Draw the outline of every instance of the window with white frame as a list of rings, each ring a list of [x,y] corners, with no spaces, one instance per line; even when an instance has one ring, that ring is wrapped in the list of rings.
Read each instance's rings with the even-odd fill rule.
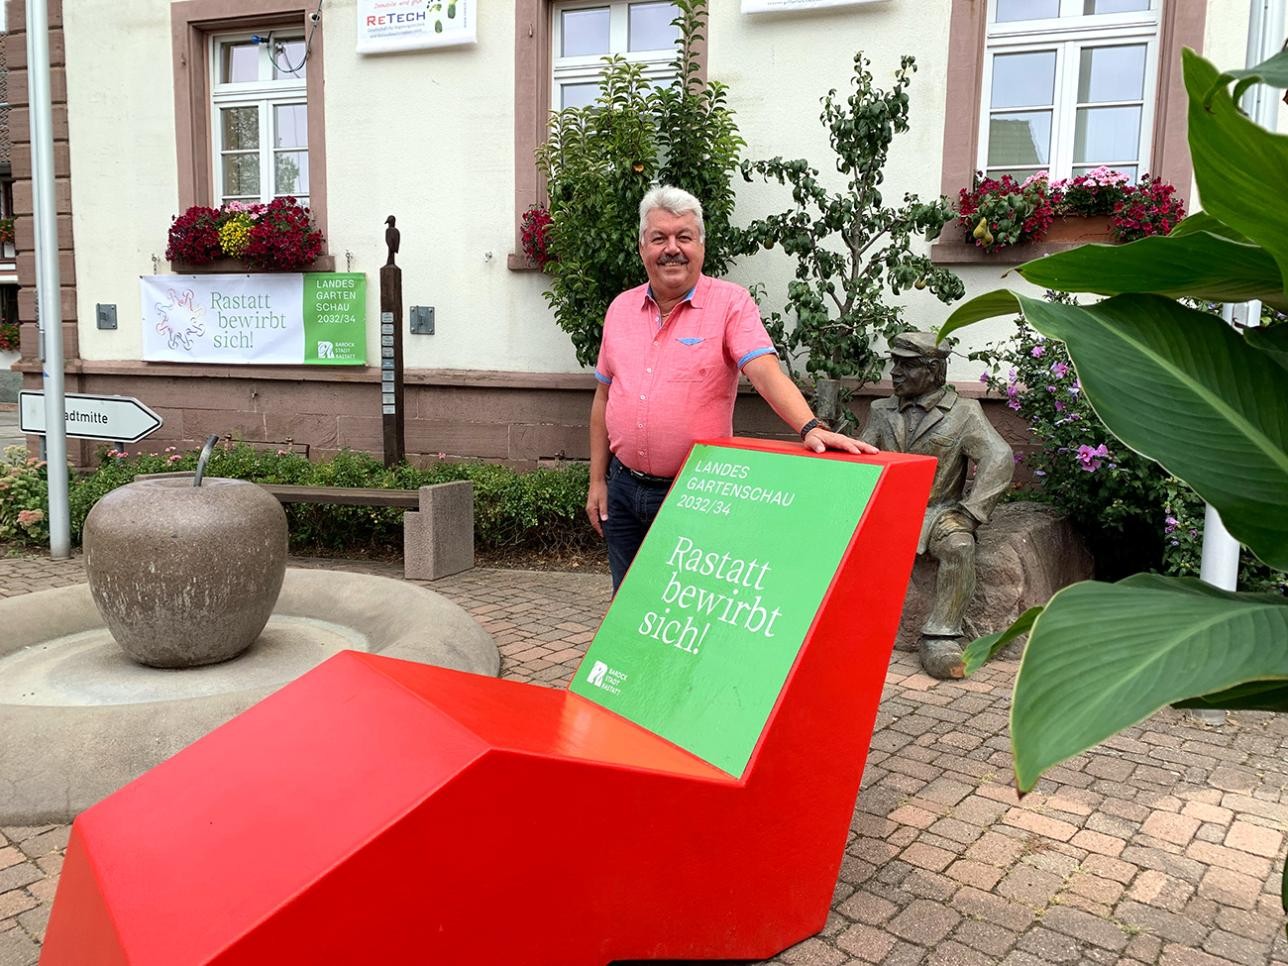
[[[273,33],[212,38],[212,131],[215,195],[221,202],[267,202],[276,197],[291,195],[307,206],[309,193],[306,84],[305,79],[306,44],[303,36]]]
[[[1019,180],[1045,169],[1055,178],[1076,176],[1103,165],[1127,175],[1134,183],[1145,171],[1150,156],[1158,56],[1160,0],[989,0],[978,166],[989,178],[1009,174]]]
[[[656,0],[571,0],[554,4],[552,10],[552,109],[556,111],[571,107],[582,107],[592,104],[599,92],[599,77],[603,68],[602,57],[616,54],[642,66],[646,77],[655,84],[667,83],[673,76],[671,64],[675,57],[679,32],[672,22],[680,13],[675,3]]]

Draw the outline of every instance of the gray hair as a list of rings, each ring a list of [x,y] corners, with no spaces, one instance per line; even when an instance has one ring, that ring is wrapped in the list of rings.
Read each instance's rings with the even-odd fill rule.
[[[705,229],[701,202],[693,195],[679,188],[668,185],[660,185],[649,190],[641,201],[639,208],[640,215],[639,240],[643,242],[647,224],[648,214],[655,210],[660,209],[677,216],[693,215],[697,221],[700,243],[705,241]]]

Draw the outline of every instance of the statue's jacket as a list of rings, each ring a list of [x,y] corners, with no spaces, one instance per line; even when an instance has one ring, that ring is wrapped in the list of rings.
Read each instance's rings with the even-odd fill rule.
[[[898,395],[880,399],[871,404],[867,423],[859,437],[883,450],[934,456],[938,461],[918,546],[918,554],[926,551],[934,525],[942,513],[954,509],[963,511],[980,524],[987,522],[996,503],[1010,485],[1015,470],[1012,450],[993,427],[976,400],[963,398],[949,385],[902,405]],[[970,463],[975,462],[974,484],[964,498]],[[919,408],[925,414],[911,412]]]

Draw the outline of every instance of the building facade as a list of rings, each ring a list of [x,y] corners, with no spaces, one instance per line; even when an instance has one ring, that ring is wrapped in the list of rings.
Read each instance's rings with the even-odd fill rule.
[[[472,43],[370,54],[368,18],[436,6],[418,0],[50,0],[52,79],[66,389],[137,396],[166,418],[147,446],[192,445],[211,433],[325,455],[343,448],[381,451],[380,363],[357,367],[145,363],[139,277],[171,273],[164,256],[169,222],[191,205],[292,193],[308,200],[327,243],[315,269],[366,274],[367,359],[380,359],[378,283],[387,214],[398,216],[404,306],[434,306],[433,335],[405,334],[407,451],[414,456],[480,457],[528,466],[550,458],[584,458],[592,376],[580,367],[542,296],[546,281],[519,252],[519,218],[544,192],[533,158],[550,110],[593,97],[595,65],[604,52],[621,52],[662,76],[671,6],[663,0],[458,0],[473,19]],[[848,84],[855,51],[864,50],[880,83],[886,84],[904,52],[917,57],[909,132],[896,139],[887,173],[886,196],[956,194],[977,171],[1071,175],[1104,163],[1136,177],[1148,171],[1191,193],[1179,51],[1192,46],[1223,66],[1243,66],[1248,18],[1247,0],[894,0],[749,12],[773,0],[713,0],[703,54],[707,76],[727,83],[748,158],[803,157],[827,171],[830,149],[818,118],[820,96]],[[23,3],[9,0],[9,63],[19,316],[27,324],[36,317]],[[980,253],[951,229],[929,251],[963,275],[970,296],[997,286],[1015,258]],[[781,306],[792,266],[779,250],[738,261],[729,277],[766,286],[768,305]],[[784,188],[740,184],[738,223],[787,206]],[[750,394],[739,401],[737,432],[774,434],[784,429]],[[902,295],[911,322],[937,327],[949,310],[922,291]],[[36,325],[23,324],[23,358],[14,365],[33,389],[40,380]],[[979,394],[979,368],[960,354],[949,373],[964,391]],[[1006,323],[973,330],[964,350],[1006,336]],[[1022,429],[994,407],[1004,431],[1015,440]],[[99,307],[114,307],[116,328],[104,328]],[[88,462],[91,448],[81,443],[73,457]]]

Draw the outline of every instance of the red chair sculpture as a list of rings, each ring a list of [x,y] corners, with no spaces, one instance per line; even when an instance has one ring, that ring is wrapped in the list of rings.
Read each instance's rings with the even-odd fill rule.
[[[821,929],[829,909],[926,502],[934,461],[919,456],[816,457],[777,443],[742,441],[696,448],[569,691],[552,690],[352,652],[338,655],[85,812],[73,827],[41,962],[48,964],[410,963],[599,966],[617,960],[768,957]],[[768,623],[775,605],[786,628],[794,601],[815,598],[769,692],[771,698],[743,749],[733,717],[703,718],[706,707],[733,716],[746,702],[728,687],[626,711],[640,720],[656,713],[671,741],[608,707],[683,681],[613,667],[621,655],[651,647],[662,668],[697,666],[692,639],[640,619],[637,640],[623,641],[615,612],[656,597],[659,615],[706,612],[753,663],[784,643]],[[765,536],[781,521],[796,559],[741,560],[718,552],[707,575],[697,533],[745,532],[752,518]],[[820,586],[782,593],[825,535],[807,528],[849,500],[852,516]],[[771,470],[802,481],[799,493],[738,475],[742,465]],[[729,602],[700,603],[711,579],[724,579]],[[661,575],[644,571],[648,547],[671,569]],[[706,748],[712,741],[722,768],[680,746]],[[825,468],[821,494],[804,492]]]

